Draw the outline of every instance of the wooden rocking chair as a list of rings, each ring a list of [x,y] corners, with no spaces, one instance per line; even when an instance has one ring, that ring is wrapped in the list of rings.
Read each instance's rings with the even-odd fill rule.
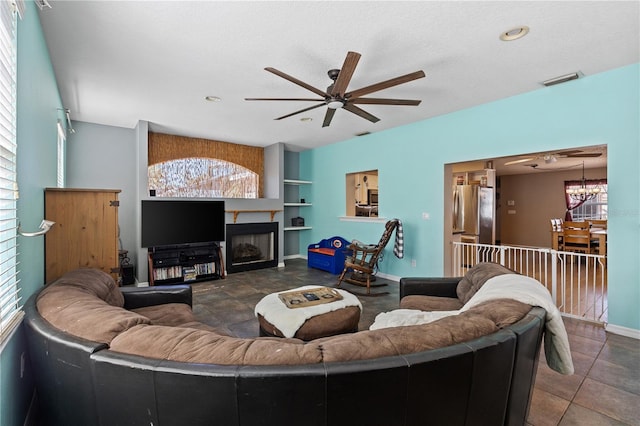
[[[355,240],[346,248],[352,251],[351,256],[346,257],[343,271],[340,276],[336,287],[339,287],[342,281],[367,288],[366,294],[355,292],[357,294],[367,296],[377,296],[389,293],[387,292],[370,293],[370,288],[388,285],[386,283],[378,284],[371,284],[375,279],[375,274],[377,271],[377,264],[384,249],[398,225],[398,219],[387,221],[384,231],[380,240],[377,244],[367,245]],[[347,277],[344,276],[351,270],[351,275]]]

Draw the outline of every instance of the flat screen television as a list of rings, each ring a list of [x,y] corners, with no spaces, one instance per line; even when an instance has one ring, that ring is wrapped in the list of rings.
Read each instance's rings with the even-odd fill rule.
[[[193,243],[216,242],[225,241],[225,206],[224,201],[142,200],[141,212],[142,228],[141,236],[142,242],[142,247],[152,247]]]

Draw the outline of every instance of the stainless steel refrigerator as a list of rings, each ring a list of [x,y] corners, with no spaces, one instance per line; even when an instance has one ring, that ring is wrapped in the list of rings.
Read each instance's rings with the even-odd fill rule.
[[[495,244],[495,193],[493,188],[476,185],[455,185],[453,188],[453,233],[462,232],[461,239],[467,242],[474,242],[484,244]]]

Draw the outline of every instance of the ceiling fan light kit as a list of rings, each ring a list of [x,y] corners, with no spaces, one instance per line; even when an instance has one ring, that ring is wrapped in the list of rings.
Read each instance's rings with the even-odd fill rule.
[[[362,98],[362,96],[425,77],[425,73],[421,70],[358,89],[350,92],[346,92],[361,55],[356,52],[348,52],[341,69],[330,69],[327,74],[333,83],[323,91],[272,67],[265,68],[265,70],[279,76],[320,96],[320,98],[245,98],[245,100],[256,101],[306,101],[321,102],[312,106],[274,119],[279,120],[323,106],[327,106],[322,128],[330,125],[337,109],[344,109],[373,123],[380,122],[379,118],[356,106],[355,104],[395,105],[416,106],[420,104],[421,100],[375,98]]]

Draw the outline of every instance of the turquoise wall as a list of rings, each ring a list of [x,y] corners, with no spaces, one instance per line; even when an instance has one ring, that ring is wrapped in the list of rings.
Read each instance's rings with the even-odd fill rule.
[[[401,260],[394,257],[389,249],[380,269],[382,273],[397,276],[438,276],[444,274],[444,165],[450,163],[599,144],[608,144],[609,232],[609,324],[640,330],[640,249],[640,194],[639,65],[635,64],[618,69],[442,116],[303,152],[300,156],[300,179],[313,181],[308,197],[314,206],[305,211],[305,219],[314,229],[300,233],[300,248],[334,235],[374,242],[380,238],[383,223],[357,223],[338,220],[345,214],[345,173],[375,169],[379,170],[380,216],[388,218],[399,217],[404,223],[405,258]],[[430,220],[422,220],[422,212],[430,213]],[[416,268],[411,268],[411,259],[416,259]]]
[[[25,18],[18,23],[17,134],[17,162],[20,197],[18,201],[18,218],[24,230],[37,230],[43,218],[44,207],[43,188],[56,185],[57,165],[57,120],[63,116],[59,110],[62,106],[53,70],[39,20],[37,8],[33,2],[27,1]],[[23,424],[33,392],[33,384],[23,329],[22,325],[2,350],[0,364],[0,424],[6,426]],[[25,300],[44,283],[44,237],[29,238],[18,236],[21,297]]]

